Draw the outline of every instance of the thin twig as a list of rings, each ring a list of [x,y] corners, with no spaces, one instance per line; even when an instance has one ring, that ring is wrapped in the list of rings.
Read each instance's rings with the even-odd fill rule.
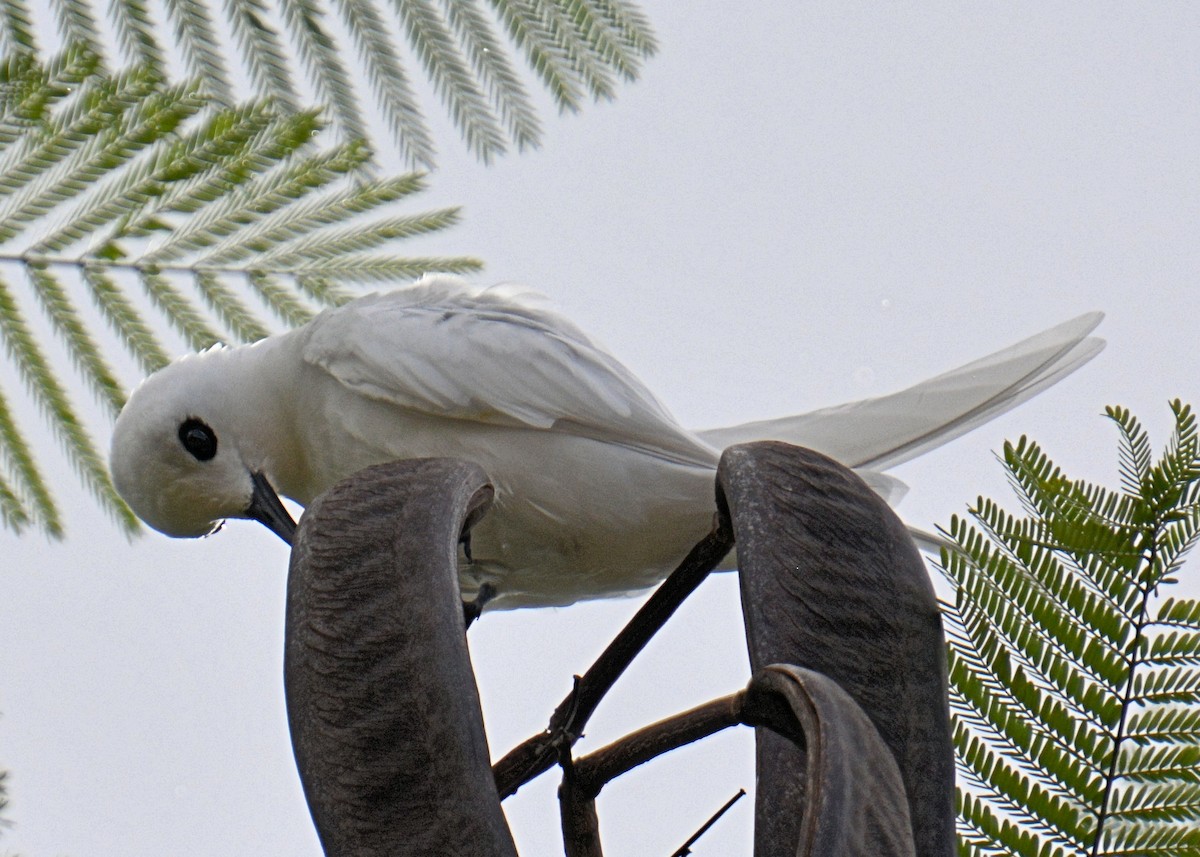
[[[745,693],[739,692],[713,701],[657,722],[627,735],[616,741],[575,761],[575,788],[592,797],[596,796],[609,781],[658,756],[743,722]]]
[[[670,857],[685,857],[691,853],[691,846],[713,826],[732,806],[746,794],[745,788],[741,789],[730,799],[707,821],[677,850]]]
[[[732,525],[726,513],[720,513],[711,533],[695,546],[681,564],[654,593],[620,632],[582,677],[577,677],[574,688],[556,709],[546,731],[527,739],[492,766],[499,794],[502,800],[514,793],[523,785],[548,770],[560,759],[563,749],[572,746],[582,736],[585,725],[603,697],[636,656],[683,602],[707,576],[733,547]]]

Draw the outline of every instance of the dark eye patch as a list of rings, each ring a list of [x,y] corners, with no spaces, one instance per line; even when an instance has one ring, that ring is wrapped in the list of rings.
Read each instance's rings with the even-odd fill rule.
[[[217,436],[210,427],[199,419],[189,418],[180,425],[178,432],[179,439],[186,450],[199,461],[208,461],[215,457],[217,450]]]

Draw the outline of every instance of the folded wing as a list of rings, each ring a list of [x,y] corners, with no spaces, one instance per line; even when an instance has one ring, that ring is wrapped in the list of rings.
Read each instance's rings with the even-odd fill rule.
[[[363,298],[324,314],[309,326],[302,359],[320,368],[357,393],[410,410],[454,419],[569,433],[635,448],[675,461],[713,466],[715,452],[679,426],[646,387],[612,356],[564,317],[548,309],[533,295],[502,287],[479,290],[454,277],[429,277],[410,288]]]

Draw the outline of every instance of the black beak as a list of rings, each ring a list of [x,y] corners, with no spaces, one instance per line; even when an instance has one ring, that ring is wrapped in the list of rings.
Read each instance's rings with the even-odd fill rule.
[[[256,520],[261,523],[291,546],[297,526],[280,500],[278,495],[265,476],[260,472],[255,472],[251,474],[253,486],[252,500],[244,513],[245,517]]]

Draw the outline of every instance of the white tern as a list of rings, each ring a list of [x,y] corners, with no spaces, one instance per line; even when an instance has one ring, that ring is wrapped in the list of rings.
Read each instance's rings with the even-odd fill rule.
[[[715,469],[721,449],[738,442],[773,438],[810,447],[857,469],[878,492],[893,499],[904,486],[879,472],[951,439],[1020,403],[1082,365],[1104,346],[1089,335],[1102,314],[1083,315],[997,353],[895,394],[783,418],[706,431],[684,430],[634,375],[586,334],[531,293],[504,286],[482,289],[445,275],[426,277],[408,288],[362,297],[319,315],[303,326],[244,347],[215,347],[180,359],[145,380],[130,398],[115,425],[110,465],[117,490],[143,521],[169,536],[194,537],[211,533],[224,518],[256,517],[287,538],[293,525],[274,491],[303,504],[365,466],[401,458],[454,457],[474,461],[487,472],[495,488],[495,504],[471,533],[471,559],[460,570],[466,595],[490,582],[496,594],[489,608],[552,605],[627,593],[662,580],[712,524]]]

